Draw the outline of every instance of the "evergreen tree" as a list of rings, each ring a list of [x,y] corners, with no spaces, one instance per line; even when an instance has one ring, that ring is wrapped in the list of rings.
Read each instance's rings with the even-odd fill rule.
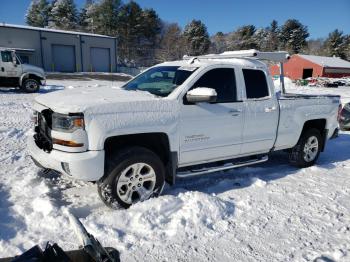
[[[48,25],[49,5],[49,3],[45,0],[32,0],[32,1],[28,9],[26,16],[26,23],[31,26],[38,27],[47,27]]]
[[[288,19],[282,27],[279,34],[279,38],[281,42],[281,45],[283,49],[287,49],[290,53],[299,53],[303,48],[307,46],[307,44],[306,40],[309,35],[307,27],[300,23],[298,20],[294,19]]]
[[[97,33],[111,36],[115,36],[117,32],[118,20],[118,16],[120,11],[121,5],[121,1],[119,0],[99,0],[101,1],[97,4],[96,11],[93,18],[95,19],[93,21],[96,28]]]
[[[269,51],[269,33],[268,29],[262,28],[258,28],[260,29],[257,29],[252,37],[252,43],[254,43],[254,44],[259,51]]]
[[[325,40],[324,47],[326,52],[328,56],[334,56],[339,57],[343,59],[346,59],[346,38],[343,34],[343,32],[336,29],[327,36],[329,37]]]
[[[240,27],[232,34],[231,39],[230,48],[233,50],[255,49],[257,49],[258,48],[258,44],[255,37],[254,37],[256,30],[255,26],[253,25],[246,25],[241,27]]]
[[[208,50],[210,45],[210,41],[206,26],[199,20],[193,20],[187,25],[186,26],[183,34],[186,42],[187,49],[188,55],[193,55],[195,56],[205,54]]]
[[[89,31],[89,18],[88,11],[91,5],[93,5],[93,1],[91,0],[87,0],[84,7],[80,10],[80,12],[78,16],[78,20],[79,30],[84,31],[90,32]]]
[[[346,58],[349,62],[350,60],[350,35],[347,35],[345,38],[345,48]]]
[[[68,30],[76,29],[77,27],[77,19],[78,21],[76,5],[73,0],[57,0],[52,3],[51,15],[50,18],[49,27],[57,29]]]
[[[279,46],[279,41],[278,37],[279,31],[278,22],[275,20],[273,20],[270,25],[267,29],[268,33],[268,40],[267,47],[267,51],[274,51],[278,50]]]
[[[142,22],[142,9],[135,1],[130,1],[130,2],[122,6],[118,17],[119,25],[117,30],[118,44],[118,48],[119,54],[122,60],[126,62],[135,61],[138,57],[138,51],[139,53],[141,48],[139,45],[140,40],[142,36],[142,31],[143,27]]]
[[[156,49],[159,45],[160,41],[160,35],[162,23],[157,13],[152,9],[144,9],[142,12],[140,35],[138,42],[139,47],[142,47],[143,50],[140,49],[139,56],[143,57],[144,61],[144,66],[148,66],[154,64],[154,61]]]

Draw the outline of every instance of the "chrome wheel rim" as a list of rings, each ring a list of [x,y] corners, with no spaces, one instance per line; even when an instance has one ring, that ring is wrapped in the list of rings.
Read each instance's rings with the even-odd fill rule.
[[[28,80],[25,85],[26,89],[32,91],[32,90],[36,90],[37,86],[38,86],[36,82],[32,80]]]
[[[124,202],[128,204],[132,204],[141,201],[147,200],[153,194],[156,182],[156,175],[154,169],[149,165],[145,163],[136,163],[129,166],[122,171],[117,183],[116,188],[117,193],[119,198]]]
[[[316,136],[312,136],[307,139],[307,140],[304,147],[304,159],[306,162],[310,162],[314,160],[315,160],[316,157],[318,153],[318,148],[319,146],[318,139]]]

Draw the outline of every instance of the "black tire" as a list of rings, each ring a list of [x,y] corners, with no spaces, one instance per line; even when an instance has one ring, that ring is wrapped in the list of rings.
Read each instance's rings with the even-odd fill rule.
[[[323,141],[322,142],[322,137],[318,129],[309,129],[303,133],[299,139],[298,143],[290,150],[289,155],[289,162],[293,165],[297,167],[303,168],[308,167],[314,165],[318,158],[320,153]],[[306,144],[308,143],[309,139],[314,139],[312,138],[316,138],[318,144],[317,149],[309,151],[313,157],[312,158],[308,158],[306,151],[305,153]]]
[[[30,78],[23,80],[22,84],[21,89],[22,90],[27,93],[34,93],[39,91],[40,87],[40,82],[37,80],[35,79]]]
[[[146,200],[152,197],[156,197],[160,195],[164,186],[165,180],[165,168],[163,163],[155,153],[145,148],[139,147],[132,147],[119,151],[116,155],[106,162],[105,176],[97,182],[97,186],[99,195],[102,201],[109,207],[114,209],[122,207],[127,208],[137,202]],[[155,174],[155,181],[142,181],[139,183],[135,181],[142,178],[142,171],[144,167],[147,172],[147,169],[152,169],[149,173]],[[141,190],[145,188],[151,192],[147,197],[138,199],[137,198],[141,193],[132,190]],[[125,196],[130,191],[134,191],[131,195],[132,203],[124,201],[121,197],[121,195]],[[128,185],[123,185],[118,191],[117,186],[119,186],[118,182],[121,177],[125,180],[129,178]],[[132,165],[140,165],[144,164],[145,165],[135,176],[135,171]],[[132,174],[126,177],[129,172]],[[125,189],[128,192],[124,193]],[[145,183],[149,183],[146,186]]]

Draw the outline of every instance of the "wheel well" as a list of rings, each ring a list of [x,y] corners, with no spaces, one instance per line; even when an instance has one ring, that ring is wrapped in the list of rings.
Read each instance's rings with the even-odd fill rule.
[[[105,170],[108,169],[108,162],[109,158],[116,154],[118,150],[123,149],[127,147],[137,146],[144,147],[152,151],[159,156],[163,163],[166,169],[166,173],[165,180],[171,185],[175,183],[175,175],[177,163],[177,156],[176,152],[170,152],[170,146],[168,136],[164,133],[141,133],[143,134],[124,135],[107,138],[104,145],[106,158],[105,159]]]
[[[319,130],[321,135],[323,135],[326,124],[326,120],[324,119],[316,119],[314,120],[310,120],[305,122],[303,128],[302,133],[303,133],[308,130],[312,128],[318,129]]]
[[[107,138],[104,145],[105,151],[107,157],[113,155],[117,151],[124,148],[132,146],[137,146],[144,147],[152,151],[157,154],[164,163],[166,165],[170,159],[170,151],[169,140],[167,135],[163,133],[141,133],[143,134],[124,135]]]
[[[326,125],[326,119],[317,119],[313,120],[310,120],[305,122],[303,128],[301,135],[308,130],[312,129],[316,129],[320,132],[322,139],[321,151],[324,151],[326,139],[327,139],[327,130],[325,129]]]
[[[34,79],[38,81],[42,80],[43,78],[40,77],[34,74],[30,74],[25,78],[30,79]]]

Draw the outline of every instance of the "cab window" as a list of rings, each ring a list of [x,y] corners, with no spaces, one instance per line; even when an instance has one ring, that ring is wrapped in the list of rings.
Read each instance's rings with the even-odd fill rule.
[[[207,72],[202,76],[196,82],[191,89],[199,87],[205,87],[215,89],[217,93],[217,98],[216,103],[222,103],[235,102],[237,99],[236,85],[235,72],[233,68],[217,68],[211,70]]]
[[[12,62],[12,55],[11,51],[1,51],[1,54],[2,62]]]
[[[269,90],[265,74],[264,72],[260,70],[248,69],[242,69],[243,72],[246,89],[246,93],[247,99],[257,99],[267,97],[269,97]]]
[[[150,69],[143,73],[126,84],[122,87],[126,90],[135,90],[146,91],[158,96],[165,97],[169,95],[178,86],[183,84],[186,79],[198,68],[194,67],[188,68],[176,66],[159,66]]]

